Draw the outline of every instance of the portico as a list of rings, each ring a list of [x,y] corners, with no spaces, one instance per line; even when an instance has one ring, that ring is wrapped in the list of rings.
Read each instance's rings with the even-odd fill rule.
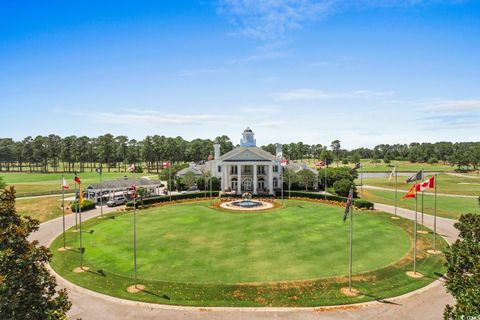
[[[255,194],[274,194],[274,166],[279,166],[269,161],[257,160],[259,161],[224,161],[221,166],[222,176],[222,189],[241,194],[245,192],[249,192]]]

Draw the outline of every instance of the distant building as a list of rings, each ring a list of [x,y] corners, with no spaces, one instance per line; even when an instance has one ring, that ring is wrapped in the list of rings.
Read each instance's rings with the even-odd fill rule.
[[[160,180],[154,179],[138,178],[134,181],[132,177],[126,177],[120,178],[115,180],[105,181],[101,184],[99,183],[91,184],[84,189],[87,198],[99,202],[103,191],[103,199],[109,199],[113,198],[117,196],[121,196],[130,197],[132,187],[134,184],[137,188],[141,187],[147,189],[149,196],[157,195],[161,195],[160,189],[163,185]]]

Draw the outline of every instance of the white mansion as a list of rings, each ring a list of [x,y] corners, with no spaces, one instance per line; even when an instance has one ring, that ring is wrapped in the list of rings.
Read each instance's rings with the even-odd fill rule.
[[[277,157],[256,146],[256,141],[254,138],[254,134],[251,129],[247,127],[244,131],[240,146],[223,155],[220,154],[220,145],[214,145],[214,158],[203,165],[197,165],[192,163],[189,168],[181,170],[178,174],[180,177],[188,172],[192,172],[197,175],[201,175],[201,171],[209,171],[211,175],[221,179],[221,190],[238,194],[249,192],[255,195],[262,194],[274,194],[275,190],[280,190],[282,183],[282,174],[283,170],[282,165],[282,146],[277,144]],[[289,163],[288,168],[297,172],[304,170],[310,170],[318,176],[318,171],[308,168],[305,164]]]

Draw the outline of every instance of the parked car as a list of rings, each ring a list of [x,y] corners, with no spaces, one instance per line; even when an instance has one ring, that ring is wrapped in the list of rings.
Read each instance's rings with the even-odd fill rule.
[[[199,188],[197,186],[193,186],[191,187],[186,190],[180,193],[184,194],[193,193],[200,192]]]
[[[124,197],[119,197],[121,198],[115,198],[111,200],[107,201],[107,206],[112,207],[119,205],[122,205],[126,203],[127,201],[128,200]]]

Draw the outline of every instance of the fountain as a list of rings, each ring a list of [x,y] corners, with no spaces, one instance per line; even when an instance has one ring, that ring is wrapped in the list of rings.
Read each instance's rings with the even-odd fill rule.
[[[241,201],[231,201],[223,203],[220,206],[225,209],[235,210],[240,211],[245,211],[262,210],[272,208],[273,204],[268,202],[256,200],[252,200],[252,193],[243,193]]]

